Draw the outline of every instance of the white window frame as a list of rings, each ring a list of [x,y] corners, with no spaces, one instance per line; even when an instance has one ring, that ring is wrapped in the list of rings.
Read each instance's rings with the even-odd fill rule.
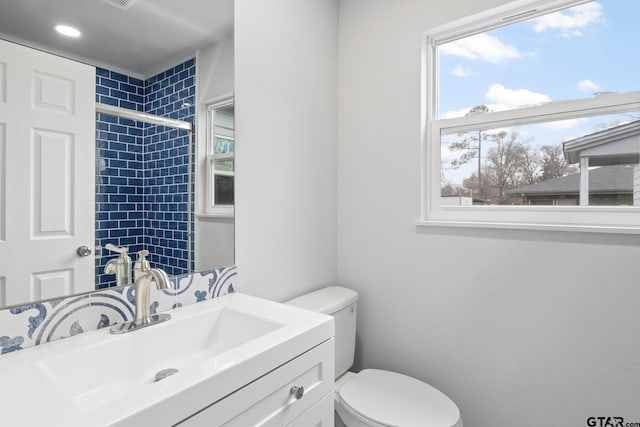
[[[235,148],[233,153],[214,154],[215,137],[214,133],[215,113],[216,109],[225,107],[234,103],[233,96],[208,105],[207,108],[207,143],[206,166],[206,180],[205,213],[214,216],[234,216],[234,204],[225,205],[215,204],[215,175],[222,175],[235,177]],[[234,171],[221,171],[215,169],[215,162],[221,160],[230,160],[234,160]]]
[[[422,72],[421,175],[421,215],[416,225],[421,226],[472,227],[518,229],[537,229],[618,233],[640,233],[640,207],[600,206],[457,206],[443,206],[441,202],[441,151],[441,132],[459,132],[485,130],[548,121],[640,110],[640,91],[618,94],[601,95],[594,98],[555,102],[512,110],[447,119],[437,119],[438,69],[436,50],[437,45],[533,17],[588,2],[584,0],[521,0],[424,32],[423,39]]]

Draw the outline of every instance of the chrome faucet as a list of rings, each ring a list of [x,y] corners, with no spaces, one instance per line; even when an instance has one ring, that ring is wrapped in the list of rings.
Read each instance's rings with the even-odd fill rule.
[[[169,320],[171,317],[168,313],[164,313],[149,315],[149,299],[151,280],[155,281],[156,287],[160,290],[171,288],[171,282],[167,275],[162,269],[156,268],[147,268],[140,271],[134,282],[135,290],[135,317],[133,321],[117,324],[111,327],[110,332],[116,334],[129,332],[159,323]]]
[[[135,281],[135,318],[133,322],[139,327],[152,323],[154,321],[149,314],[149,299],[151,280],[154,280],[158,290],[170,289],[170,281],[167,275],[163,270],[156,268],[150,268],[143,271]]]

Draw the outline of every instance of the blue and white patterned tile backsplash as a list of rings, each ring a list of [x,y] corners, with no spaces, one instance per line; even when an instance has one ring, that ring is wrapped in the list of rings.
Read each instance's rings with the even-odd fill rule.
[[[133,285],[123,287],[106,289],[90,293],[0,310],[0,355],[57,340],[74,336],[80,333],[98,329],[134,319],[135,301]],[[173,289],[161,291],[152,286],[150,312],[153,314],[170,310],[234,292],[237,270],[235,266],[178,276],[172,279]]]

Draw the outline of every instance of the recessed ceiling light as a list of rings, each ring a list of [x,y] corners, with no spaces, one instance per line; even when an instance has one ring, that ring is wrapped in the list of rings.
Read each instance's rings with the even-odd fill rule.
[[[80,36],[81,34],[79,30],[73,27],[65,25],[58,24],[53,27],[57,32],[66,36],[76,38]]]

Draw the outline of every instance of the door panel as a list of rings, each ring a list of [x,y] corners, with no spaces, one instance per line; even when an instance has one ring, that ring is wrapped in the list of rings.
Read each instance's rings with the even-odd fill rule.
[[[58,76],[47,74],[40,72],[33,72],[33,87],[32,91],[33,101],[33,107],[43,109],[55,110],[74,114],[75,110],[75,81]]]
[[[31,234],[33,239],[39,239],[66,236],[73,237],[73,212],[71,204],[73,200],[73,165],[74,143],[72,134],[34,129],[32,133],[31,162],[32,201],[31,205],[32,229]]]
[[[94,289],[94,256],[80,257],[75,253],[79,246],[93,247],[95,220],[95,69],[90,66],[0,40],[0,283],[4,283],[4,302],[0,288],[0,304],[11,305]]]
[[[33,295],[40,299],[46,299],[69,293],[74,289],[73,278],[74,274],[72,269],[42,272],[36,272],[32,274],[32,280],[31,284]]]

